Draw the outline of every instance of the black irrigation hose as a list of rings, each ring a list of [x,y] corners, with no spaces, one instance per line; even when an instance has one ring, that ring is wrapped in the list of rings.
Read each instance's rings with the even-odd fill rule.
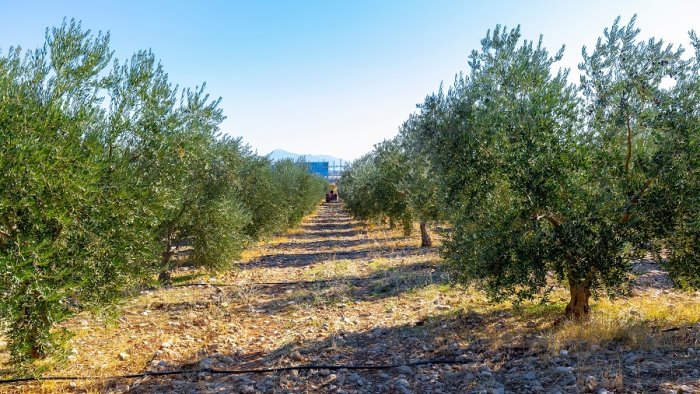
[[[407,363],[397,364],[375,365],[308,365],[251,369],[227,370],[210,369],[190,370],[158,371],[148,371],[140,373],[104,377],[96,376],[50,376],[26,377],[0,380],[0,385],[5,384],[39,381],[84,380],[119,379],[127,379],[144,378],[150,376],[162,376],[186,374],[196,374],[201,373],[230,375],[251,373],[258,374],[304,370],[318,370],[322,369],[335,370],[345,369],[350,370],[380,370],[391,369],[406,366],[411,367],[416,366],[433,364],[442,365],[451,365],[468,364],[474,362],[474,360],[440,359],[431,359]]]

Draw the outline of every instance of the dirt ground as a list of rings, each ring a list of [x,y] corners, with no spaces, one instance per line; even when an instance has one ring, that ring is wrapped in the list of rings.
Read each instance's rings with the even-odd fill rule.
[[[455,284],[441,262],[438,247],[419,248],[419,233],[408,238],[380,226],[367,228],[352,220],[339,204],[324,204],[297,229],[247,252],[236,271],[214,276],[188,269],[177,272],[174,287],[148,292],[125,304],[116,315],[83,314],[65,324],[74,333],[67,362],[46,365],[44,375],[110,376],[147,371],[198,370],[239,370],[307,365],[340,366],[336,369],[324,368],[266,373],[217,374],[201,372],[127,379],[73,380],[0,386],[0,392],[262,393],[514,393],[639,392],[700,393],[700,295],[675,291],[654,262],[640,262],[629,298],[594,302],[595,320],[582,326],[560,319],[567,293],[557,287],[544,303],[534,302],[518,306],[490,302],[476,289]],[[0,377],[9,375],[8,369],[0,355]],[[444,364],[410,365],[432,360],[450,360]],[[348,369],[342,366],[374,368],[378,369]],[[384,364],[398,367],[380,369]]]

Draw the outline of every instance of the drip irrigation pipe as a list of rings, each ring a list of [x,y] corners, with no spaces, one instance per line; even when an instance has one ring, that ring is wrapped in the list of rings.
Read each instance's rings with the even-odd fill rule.
[[[163,376],[189,374],[197,374],[201,373],[226,375],[249,374],[260,374],[293,371],[308,370],[318,370],[322,369],[333,370],[347,369],[348,370],[380,370],[391,369],[406,366],[410,367],[433,364],[438,365],[456,365],[473,363],[475,360],[439,359],[431,359],[407,363],[397,364],[373,365],[308,365],[251,369],[235,369],[231,370],[209,369],[161,371],[147,371],[139,373],[111,376],[51,376],[23,377],[0,380],[0,385],[5,384],[20,383],[40,381],[90,380],[119,379],[130,379],[143,378],[151,376]]]

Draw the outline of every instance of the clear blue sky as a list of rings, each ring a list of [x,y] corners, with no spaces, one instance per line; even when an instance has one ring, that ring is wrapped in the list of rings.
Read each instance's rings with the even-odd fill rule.
[[[536,39],[542,32],[546,46],[554,53],[563,43],[567,46],[563,67],[576,68],[582,44],[591,46],[618,14],[626,21],[636,12],[643,37],[654,36],[687,46],[687,30],[700,30],[700,1],[658,1],[487,1],[405,0],[388,1],[366,0],[270,1],[258,0],[236,1],[14,1],[0,0],[0,51],[16,44],[31,49],[43,44],[45,27],[59,25],[64,17],[80,19],[84,28],[111,32],[112,46],[118,58],[128,58],[135,50],[151,48],[161,60],[172,81],[183,86],[193,86],[206,81],[211,95],[223,97],[222,106],[228,117],[221,128],[230,135],[240,136],[262,155],[276,148],[307,154],[326,154],[353,159],[372,149],[373,144],[395,135],[398,127],[426,95],[436,89],[441,81],[450,84],[456,72],[466,69],[467,54],[477,46],[487,30],[498,24],[513,26],[520,24],[525,38]]]

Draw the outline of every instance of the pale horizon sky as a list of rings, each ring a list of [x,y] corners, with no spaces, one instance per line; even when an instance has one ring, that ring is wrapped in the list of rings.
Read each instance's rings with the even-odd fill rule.
[[[111,45],[117,59],[126,59],[139,49],[151,49],[161,61],[172,82],[188,88],[206,82],[209,94],[221,98],[226,117],[221,130],[233,136],[239,136],[261,155],[278,148],[301,154],[324,154],[352,160],[371,150],[376,143],[396,135],[398,128],[426,95],[437,89],[441,81],[449,87],[456,73],[467,70],[467,56],[496,24],[514,27],[520,23],[524,39],[537,40],[541,33],[546,47],[553,53],[566,44],[564,59],[559,66],[571,68],[575,78],[582,45],[592,46],[619,14],[625,23],[636,13],[642,38],[655,37],[688,47],[687,31],[700,29],[700,2],[687,0],[649,1],[525,1],[474,2],[453,0],[339,1],[219,1],[197,2],[169,1],[0,1],[0,50],[4,54],[11,45],[31,50],[43,44],[45,28],[60,25],[64,17],[79,19],[85,29],[111,32]]]

